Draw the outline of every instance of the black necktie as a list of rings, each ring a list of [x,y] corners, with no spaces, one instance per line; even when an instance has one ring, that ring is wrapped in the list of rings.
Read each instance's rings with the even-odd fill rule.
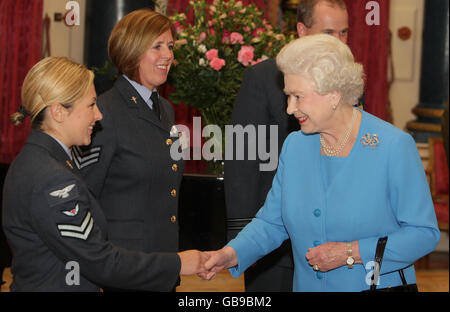
[[[150,99],[151,99],[153,104],[152,105],[152,109],[153,111],[156,115],[159,121],[160,119],[160,113],[159,98],[157,92],[152,92]]]

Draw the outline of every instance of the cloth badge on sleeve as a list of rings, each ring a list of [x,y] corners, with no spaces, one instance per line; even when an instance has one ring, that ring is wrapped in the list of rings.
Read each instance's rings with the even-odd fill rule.
[[[80,225],[66,224],[58,224],[57,226],[61,236],[66,237],[70,237],[79,239],[86,240],[89,236],[93,227],[94,221],[92,217],[90,212],[88,211],[83,219],[83,220]]]
[[[62,203],[72,200],[78,197],[79,195],[78,189],[76,184],[74,183],[70,183],[68,184],[54,187],[54,188],[48,190],[46,193],[47,200],[51,208],[52,207]]]
[[[86,149],[84,149],[78,146],[74,146],[73,148],[72,146],[72,151],[73,159],[78,169],[81,169],[85,167],[95,163],[99,161],[101,152],[101,147],[99,146],[93,147]]]
[[[66,211],[62,211],[62,213],[68,216],[76,216],[78,213],[79,209],[79,205],[77,204],[73,209]]]

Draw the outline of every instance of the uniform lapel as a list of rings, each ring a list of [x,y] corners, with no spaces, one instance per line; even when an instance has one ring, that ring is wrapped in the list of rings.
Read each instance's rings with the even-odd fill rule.
[[[123,77],[120,75],[115,84],[115,86],[118,90],[130,109],[135,112],[136,117],[145,121],[151,123],[164,130],[170,132],[171,125],[169,123],[167,111],[162,99],[161,99],[160,103],[161,115],[161,120],[159,120],[142,98],[134,87]]]

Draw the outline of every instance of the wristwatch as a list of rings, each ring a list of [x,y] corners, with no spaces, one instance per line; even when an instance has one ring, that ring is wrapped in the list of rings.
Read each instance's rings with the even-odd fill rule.
[[[352,244],[351,242],[347,242],[346,245],[347,253],[347,257],[348,255],[346,262],[349,269],[352,269],[355,261],[352,254]]]

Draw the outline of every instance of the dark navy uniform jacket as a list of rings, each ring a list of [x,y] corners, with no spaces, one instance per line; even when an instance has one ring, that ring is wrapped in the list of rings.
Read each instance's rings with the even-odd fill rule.
[[[178,198],[184,164],[183,160],[176,161],[172,159],[170,152],[172,145],[178,138],[178,134],[174,127],[174,113],[171,104],[162,98],[160,100],[161,121],[144,101],[136,90],[123,76],[119,76],[112,89],[99,96],[98,105],[104,117],[100,122],[101,127],[95,131],[90,146],[82,150],[76,149],[77,157],[75,158],[90,189],[99,201],[107,220],[109,241],[128,249],[149,252],[174,252],[178,250]]]
[[[174,253],[156,253],[148,254],[126,250],[115,246],[107,241],[107,223],[102,211],[65,151],[51,136],[39,131],[32,131],[25,146],[10,166],[4,185],[3,202],[3,227],[13,254],[12,270],[13,276],[12,291],[99,291],[98,285],[108,285],[131,289],[165,291],[171,291],[178,278],[181,265],[178,255]],[[78,285],[74,276],[74,261],[78,265],[80,276]]]

